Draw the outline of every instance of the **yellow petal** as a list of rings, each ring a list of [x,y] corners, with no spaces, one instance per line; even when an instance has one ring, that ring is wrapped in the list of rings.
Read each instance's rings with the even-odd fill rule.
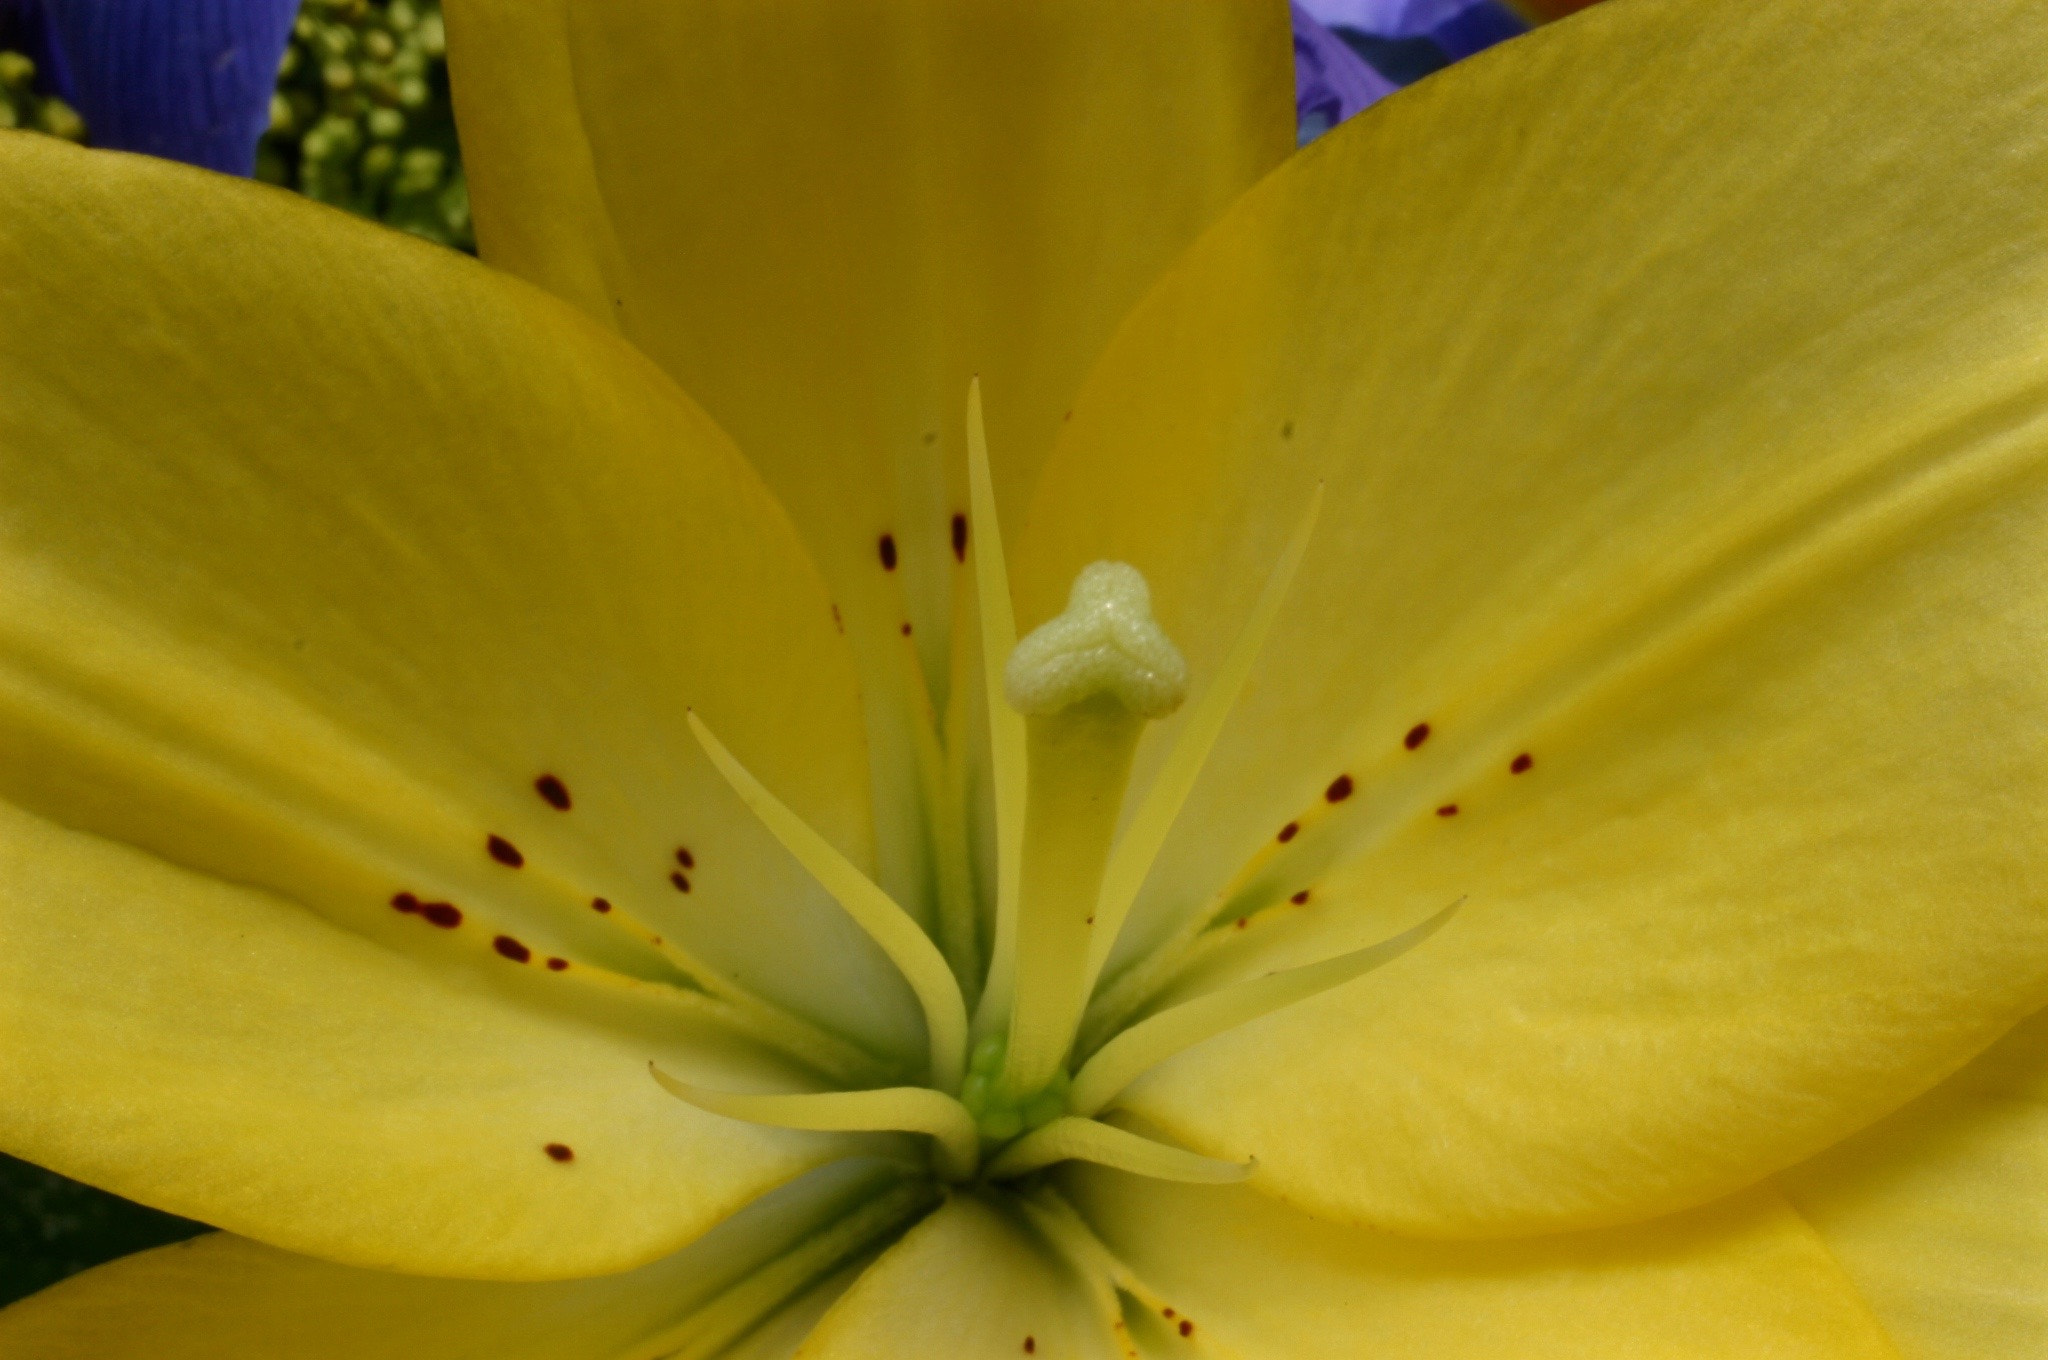
[[[791,531],[742,459],[652,366],[554,300],[466,261],[284,195],[153,161],[0,137],[0,273],[8,318],[0,347],[0,796],[9,806],[0,908],[9,1025],[0,1126],[9,1151],[236,1230],[347,1259],[533,1274],[635,1265],[818,1154],[686,1110],[646,1078],[654,1041],[707,1009],[680,969],[727,991],[734,977],[853,1034],[917,1051],[916,1013],[876,952],[733,796],[686,732],[686,704],[704,711],[803,814],[859,862],[871,862],[856,693],[845,645]],[[595,1140],[619,1150],[558,1169],[540,1145]],[[460,910],[457,929],[390,906],[401,891]],[[534,781],[560,779],[560,811]]]
[[[856,1209],[875,1180],[871,1168],[853,1175],[828,1173],[791,1187],[727,1222],[686,1250],[629,1273],[566,1282],[516,1283],[427,1278],[342,1266],[280,1251],[228,1234],[215,1234],[115,1261],[0,1311],[0,1353],[38,1360],[469,1360],[620,1360],[654,1353],[647,1343],[666,1337],[677,1342],[658,1354],[698,1355],[680,1344],[693,1324],[712,1320],[732,1297],[815,1230]],[[771,1333],[815,1318],[799,1280],[796,1294],[764,1318]]]
[[[1015,1212],[967,1195],[956,1195],[871,1266],[830,1310],[798,1352],[799,1360],[999,1360],[1026,1355],[1092,1360],[1111,1354],[1111,1339],[1091,1296],[1071,1269],[1055,1256]]]
[[[281,898],[189,873],[142,853],[0,807],[0,1027],[10,1056],[0,1072],[0,1147],[119,1193],[295,1250],[368,1266],[498,1278],[548,1278],[627,1268],[677,1247],[767,1188],[844,1149],[829,1139],[736,1123],[681,1105],[646,1076],[646,1058],[665,1049],[698,1071],[750,1074],[742,1055],[719,1057],[681,1015],[667,1035],[579,1024],[480,982],[379,947]]]
[[[1253,1360],[1470,1360],[1618,1357],[1641,1360],[1741,1357],[1746,1360],[1896,1360],[1882,1332],[1811,1230],[1774,1195],[1755,1192],[1672,1219],[1629,1228],[1510,1243],[1427,1243],[1316,1221],[1249,1189],[1182,1186],[1091,1170],[1068,1175],[1067,1190],[1104,1243],[1135,1273],[1159,1328],[1188,1337],[1197,1353]]]
[[[1503,1234],[1624,1221],[1705,1201],[1810,1155],[1922,1091],[2047,999],[2048,655],[2048,397],[2041,380],[2048,307],[2048,181],[2048,9],[2001,0],[1932,9],[1914,0],[1793,0],[1761,7],[1674,2],[1604,6],[1435,76],[1319,142],[1256,190],[1136,313],[1078,403],[1019,556],[1021,627],[1048,615],[1079,565],[1104,556],[1139,566],[1200,687],[1218,664],[1319,477],[1328,485],[1320,528],[1247,691],[1140,904],[1141,944],[1209,912],[1226,928],[1189,990],[1370,944],[1465,897],[1460,917],[1428,945],[1379,973],[1192,1051],[1126,1097],[1173,1141],[1220,1158],[1258,1157],[1265,1185],[1318,1212],[1428,1234]]]
[[[1192,237],[1292,148],[1292,80],[1285,8],[1258,0],[1010,3],[1006,0],[893,0],[859,7],[622,0],[580,5],[467,0],[449,5],[455,87],[484,257],[602,315],[670,371],[738,441],[791,511],[842,609],[873,686],[877,783],[894,791],[916,787],[902,699],[888,690],[902,623],[913,622],[928,676],[943,687],[953,572],[951,518],[966,511],[960,407],[972,374],[983,379],[1002,501],[1018,510],[1074,391],[1121,316]],[[901,899],[924,898],[916,830],[882,811],[882,885]],[[882,536],[893,538],[895,570],[883,568]]]
[[[1861,1290],[1908,1360],[2031,1360],[2048,1352],[2048,1012],[2031,1019],[1938,1088],[1847,1143],[1779,1177],[1780,1184]]]

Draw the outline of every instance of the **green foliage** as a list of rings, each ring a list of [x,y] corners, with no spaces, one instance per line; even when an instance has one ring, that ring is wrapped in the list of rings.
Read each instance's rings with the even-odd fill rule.
[[[0,50],[0,129],[23,128],[40,131],[74,142],[84,142],[87,128],[80,115],[61,99],[39,93],[35,88],[36,66],[32,59],[20,52]]]
[[[466,181],[460,163],[445,63],[445,30],[438,0],[305,0],[280,68],[270,130],[260,143],[256,177],[446,245],[474,251]]]
[[[12,1158],[0,1156],[0,1307],[90,1266],[127,1254],[190,1237],[204,1230],[201,1225],[132,1203]]]

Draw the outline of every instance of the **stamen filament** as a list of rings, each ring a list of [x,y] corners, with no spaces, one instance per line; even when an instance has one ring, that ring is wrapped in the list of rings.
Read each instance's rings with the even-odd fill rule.
[[[1056,1192],[1041,1186],[1035,1192],[1015,1195],[1012,1201],[1047,1245],[1062,1258],[1087,1292],[1101,1324],[1113,1335],[1122,1322],[1122,1307],[1118,1292],[1131,1272],[1115,1259]]]
[[[1156,1179],[1193,1183],[1220,1184],[1239,1182],[1249,1177],[1256,1165],[1211,1158],[1152,1140],[1098,1121],[1070,1116],[1060,1118],[1013,1142],[988,1164],[986,1176],[991,1179],[1008,1179],[1066,1160],[1084,1160]]]
[[[745,1094],[705,1088],[674,1078],[650,1061],[649,1071],[661,1088],[692,1106],[732,1119],[790,1129],[831,1132],[870,1132],[897,1131],[929,1135],[935,1140],[941,1174],[951,1182],[971,1179],[979,1162],[979,1135],[972,1115],[955,1098],[927,1087],[898,1087],[863,1091],[777,1094]]]
[[[738,1281],[673,1325],[622,1354],[619,1360],[708,1360],[723,1355],[777,1311],[896,1232],[906,1222],[924,1213],[939,1199],[939,1191],[928,1182],[913,1178],[881,1193],[831,1223],[802,1236],[793,1248],[743,1274]]]
[[[691,729],[710,761],[762,823],[884,951],[905,977],[922,1004],[928,1032],[932,1086],[957,1092],[964,1071],[967,1036],[967,1015],[960,987],[942,955],[919,924],[817,832],[765,788],[708,729],[693,711],[686,715]]]
[[[1092,1116],[1108,1106],[1132,1081],[1159,1063],[1218,1034],[1341,985],[1394,960],[1437,932],[1459,908],[1462,898],[1413,928],[1373,945],[1309,965],[1283,970],[1231,986],[1156,1014],[1119,1034],[1086,1062],[1075,1077],[1068,1106],[1078,1115]]]
[[[660,956],[694,988],[694,992],[659,983],[644,983],[683,996],[697,996],[716,1009],[723,1024],[734,1032],[776,1050],[818,1073],[843,1084],[869,1084],[893,1074],[900,1064],[885,1060],[741,987],[638,919],[630,910],[607,899],[607,909],[600,920]],[[642,982],[584,962],[564,975],[586,984],[614,975],[622,982]]]
[[[1324,487],[1319,481],[1309,505],[1215,677],[1192,708],[1159,772],[1115,847],[1104,875],[1096,908],[1087,971],[1088,986],[1096,982],[1138,894],[1246,682],[1307,549],[1320,512]]]
[[[979,959],[972,883],[960,813],[961,800],[955,793],[947,759],[938,731],[938,721],[913,644],[906,637],[901,650],[906,673],[905,682],[916,709],[911,718],[924,811],[933,858],[937,892],[937,923],[940,946],[969,1003],[979,980]]]
[[[970,385],[967,414],[972,548],[974,559],[996,825],[996,925],[990,969],[974,1022],[975,1037],[981,1038],[1006,1022],[1013,998],[1017,924],[1026,797],[1025,730],[1023,717],[1008,705],[1003,690],[1005,665],[1018,640],[990,468],[978,376]]]

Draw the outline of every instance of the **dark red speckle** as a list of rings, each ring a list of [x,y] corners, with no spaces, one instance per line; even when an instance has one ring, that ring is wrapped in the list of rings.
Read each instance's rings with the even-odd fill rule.
[[[565,971],[569,966],[568,960],[560,957],[549,957],[546,962],[546,967],[552,971]]]
[[[1310,890],[1304,889],[1291,895],[1289,899],[1292,904],[1299,905],[1303,905],[1307,903],[1310,898]]]
[[[1403,739],[1403,744],[1406,749],[1412,751],[1418,748],[1427,740],[1431,733],[1431,727],[1426,721],[1416,724],[1408,730]]]
[[[1529,770],[1533,764],[1533,757],[1527,752],[1516,755],[1509,766],[1511,773],[1520,774]]]
[[[512,868],[522,867],[525,861],[523,854],[509,840],[493,833],[487,837],[487,850],[491,857],[498,862]]]
[[[1241,930],[1247,928],[1248,924],[1248,918],[1244,917],[1240,917],[1236,919],[1235,928]]]
[[[1332,804],[1346,800],[1353,792],[1355,787],[1352,778],[1347,774],[1341,774],[1325,790],[1325,799]]]
[[[566,811],[571,807],[570,793],[563,782],[553,774],[542,774],[533,782],[537,792],[544,801],[557,810]]]
[[[524,964],[531,959],[531,950],[515,938],[505,935],[499,935],[493,939],[493,948],[502,956],[512,961]]]
[[[1440,805],[1436,810],[1436,815],[1442,818],[1454,817],[1459,813],[1459,807],[1455,804]]]
[[[1029,1354],[1034,1354],[1036,1350],[1036,1344],[1035,1337],[1027,1335],[1024,1339],[1022,1347],[1024,1353]]]
[[[1169,1306],[1162,1309],[1162,1316],[1168,1319],[1173,1319],[1176,1315],[1176,1310]]]
[[[1180,1335],[1185,1338],[1191,1336],[1195,1328],[1191,1320],[1182,1319],[1177,1327]]]
[[[912,624],[906,621],[900,625],[900,634],[905,637],[911,636],[913,631]]]
[[[686,847],[679,847],[675,850],[674,857],[677,863],[685,869],[693,869],[696,864],[693,853]]]
[[[893,535],[885,534],[880,537],[878,544],[878,553],[880,561],[885,570],[894,571],[898,562],[897,548]]]
[[[677,891],[688,894],[693,889],[688,877],[680,871],[676,871],[669,875],[670,881]]]
[[[396,910],[405,914],[417,914],[421,909],[421,902],[415,894],[403,891],[394,895],[390,901],[390,905]]]
[[[594,897],[591,902],[592,909],[600,914],[608,914],[612,909],[612,904],[604,897]]]
[[[1277,835],[1277,840],[1283,844],[1291,841],[1299,832],[1299,825],[1295,822],[1289,822],[1281,828]]]
[[[546,1144],[543,1150],[548,1157],[559,1163],[566,1163],[572,1161],[575,1155],[571,1147],[563,1143],[555,1142]]]
[[[951,542],[952,550],[957,562],[964,564],[968,542],[968,523],[966,515],[955,513],[951,519]]]
[[[419,914],[430,923],[438,927],[446,929],[454,928],[462,924],[463,914],[459,908],[448,902],[427,902],[419,906]]]

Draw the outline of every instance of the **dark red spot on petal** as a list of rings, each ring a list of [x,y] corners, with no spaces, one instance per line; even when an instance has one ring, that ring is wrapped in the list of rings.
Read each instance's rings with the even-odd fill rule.
[[[396,894],[391,898],[390,905],[397,911],[407,914],[416,914],[421,910],[421,904],[419,898],[411,892],[403,891]]]
[[[571,806],[571,796],[564,783],[553,774],[543,774],[534,780],[534,787],[541,798],[553,808],[564,811],[569,810]]]
[[[608,914],[612,909],[612,904],[604,897],[594,897],[590,904],[593,910],[601,914]]]
[[[1416,724],[1408,730],[1403,739],[1403,744],[1405,748],[1412,751],[1418,748],[1427,740],[1431,733],[1430,723],[1422,722]]]
[[[1241,930],[1247,928],[1248,922],[1248,918],[1244,917],[1240,917],[1236,919],[1235,928]]]
[[[1035,1337],[1028,1335],[1024,1338],[1022,1348],[1025,1354],[1034,1354],[1036,1350],[1036,1344]]]
[[[672,885],[680,892],[688,894],[692,889],[692,885],[687,876],[680,871],[674,871],[669,876]]]
[[[1281,428],[1281,437],[1284,439],[1291,439],[1294,429],[1294,423],[1291,419],[1287,419],[1283,424]]]
[[[523,866],[525,859],[522,853],[508,840],[496,834],[490,834],[487,839],[487,851],[494,860],[509,867],[518,868]]]
[[[1518,774],[1528,771],[1533,766],[1533,757],[1527,752],[1516,755],[1509,766],[1511,773]]]
[[[1443,818],[1456,816],[1460,810],[1457,804],[1446,804],[1439,806],[1436,810],[1436,815]]]
[[[546,967],[552,971],[564,971],[569,967],[569,963],[566,959],[559,957],[549,957],[546,962]]]
[[[885,570],[893,571],[898,563],[897,547],[893,535],[883,534],[878,541],[878,553],[880,561]]]
[[[548,1157],[559,1163],[566,1163],[572,1161],[575,1155],[571,1147],[563,1143],[555,1142],[546,1144],[543,1150]]]
[[[447,929],[459,926],[463,919],[463,914],[459,908],[448,902],[431,902],[420,905],[419,914],[436,927]]]
[[[1296,905],[1303,905],[1307,903],[1310,897],[1310,890],[1304,889],[1290,895],[1289,901]]]
[[[1347,774],[1341,774],[1326,788],[1325,797],[1328,802],[1337,803],[1345,800],[1353,793],[1355,788],[1352,778]]]
[[[900,634],[905,637],[911,636],[913,631],[912,624],[906,621],[900,625]]]
[[[1168,1319],[1173,1319],[1176,1315],[1175,1309],[1169,1306],[1162,1309],[1162,1316]]]
[[[678,846],[674,853],[674,857],[677,863],[686,869],[693,869],[696,863],[693,853],[686,847]]]
[[[1295,822],[1289,822],[1281,828],[1277,835],[1277,840],[1283,844],[1291,841],[1299,832],[1299,825]]]
[[[1195,1328],[1191,1320],[1182,1319],[1178,1326],[1179,1334],[1183,1337],[1187,1337],[1191,1336]]]
[[[956,561],[964,564],[968,542],[968,521],[966,515],[955,513],[951,519],[951,545]]]
[[[505,935],[499,935],[494,938],[493,947],[500,955],[510,960],[524,964],[531,959],[531,950],[515,938]]]

